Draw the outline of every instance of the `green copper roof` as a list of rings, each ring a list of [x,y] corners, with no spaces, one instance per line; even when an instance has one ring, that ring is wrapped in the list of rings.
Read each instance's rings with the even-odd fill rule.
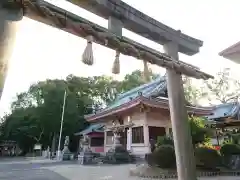
[[[116,98],[116,100],[105,109],[103,110],[106,110],[114,108],[126,103],[136,98],[141,95],[145,97],[149,97],[155,95],[164,95],[165,92],[167,88],[166,81],[166,77],[164,76],[160,77],[149,83],[145,84],[144,84],[129,91],[121,94]]]
[[[104,125],[100,124],[93,124],[89,126],[84,130],[80,132],[74,134],[77,136],[78,135],[86,135],[93,132],[104,132]]]
[[[240,120],[240,104],[237,102],[234,102],[230,103],[222,104],[215,106],[214,112],[213,110],[213,115],[207,117],[209,121],[210,120],[219,121],[223,120],[220,118],[232,117]]]

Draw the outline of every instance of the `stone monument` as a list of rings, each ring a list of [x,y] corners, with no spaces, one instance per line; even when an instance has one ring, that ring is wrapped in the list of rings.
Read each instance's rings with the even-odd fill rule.
[[[84,164],[92,164],[93,162],[93,154],[90,148],[90,142],[89,137],[85,135],[85,137],[84,135],[81,141],[81,148],[80,152],[78,156],[78,159],[79,163],[83,165]]]
[[[113,122],[113,127],[110,129],[112,130],[114,135],[113,138],[113,145],[106,154],[106,160],[108,163],[119,164],[124,163],[128,163],[132,161],[131,155],[130,154],[123,146],[120,142],[121,135],[119,134],[124,131],[125,131],[125,126],[123,125],[119,125],[119,126],[114,123]],[[131,123],[130,125],[127,126],[131,126]]]
[[[69,145],[69,136],[66,136],[65,139],[64,145],[64,149],[62,151],[62,160],[71,160],[72,158],[72,154],[69,149],[68,147]]]

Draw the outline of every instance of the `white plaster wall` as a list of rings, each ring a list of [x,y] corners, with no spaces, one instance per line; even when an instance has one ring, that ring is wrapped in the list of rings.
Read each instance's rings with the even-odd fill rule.
[[[131,119],[131,120],[134,124],[135,128],[137,126],[142,126],[144,123],[145,114],[140,112],[135,112],[137,113],[134,113],[130,115],[129,115]],[[106,122],[105,123],[105,127],[107,128],[111,128],[112,126],[112,121],[114,120],[110,120]],[[124,116],[126,117],[123,117],[123,122],[124,124],[128,124],[128,116]]]
[[[141,112],[136,112],[130,115],[131,120],[134,124],[133,128],[134,127],[143,126],[148,126],[163,127],[170,128],[171,126],[170,117],[167,115],[162,114],[164,113],[158,112],[147,112],[149,113]],[[143,156],[147,153],[151,152],[150,151],[150,147],[148,142],[144,142],[146,143],[132,144],[131,145],[131,151],[134,155]],[[112,127],[112,120],[108,120],[110,121],[106,122],[106,128],[108,128]],[[107,146],[105,142],[104,151],[105,152],[107,152],[112,146],[108,144]],[[124,124],[128,124],[128,116],[126,116],[122,119],[124,119]],[[149,139],[147,136],[145,139]],[[168,131],[167,128],[166,131]]]
[[[166,127],[171,128],[171,123],[169,115],[159,112],[148,112],[147,114],[146,112],[147,124],[148,126],[161,127]]]
[[[133,128],[134,127],[143,126],[145,121],[145,113],[141,112],[136,112],[130,115],[131,120],[134,124]],[[145,143],[141,143],[137,144],[133,144],[131,147],[131,151],[135,154],[135,153],[140,154],[146,154],[144,153],[149,152],[145,150],[149,147],[147,147],[143,144]],[[113,145],[108,144],[107,145],[105,140],[104,149],[105,154],[112,146]],[[110,120],[105,123],[106,130],[107,129],[111,127],[112,127],[112,120]],[[126,124],[128,124],[128,116],[125,116],[123,119],[123,123]]]
[[[138,112],[134,113],[131,115],[130,116],[131,121],[135,124],[134,125],[133,127],[142,126],[144,124],[145,114],[142,112]],[[124,118],[124,124],[128,124],[128,116],[127,116],[125,117]]]

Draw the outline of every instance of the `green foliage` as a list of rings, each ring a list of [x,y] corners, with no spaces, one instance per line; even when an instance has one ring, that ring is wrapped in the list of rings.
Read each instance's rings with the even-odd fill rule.
[[[59,133],[62,109],[64,92],[66,90],[67,94],[64,118],[63,133],[62,138],[70,134],[70,142],[75,141],[74,133],[83,130],[88,124],[84,119],[84,115],[92,113],[95,110],[102,108],[113,101],[116,97],[117,94],[127,91],[144,83],[142,80],[140,71],[136,71],[126,76],[123,81],[116,81],[107,76],[99,76],[84,78],[86,77],[78,77],[71,75],[67,76],[65,80],[57,80],[59,79],[42,81],[31,85],[28,91],[18,94],[16,101],[12,103],[12,113],[2,118],[2,123],[0,127],[1,133],[1,140],[15,140],[23,150],[27,152],[33,147],[35,143],[41,143],[44,148],[53,146],[54,148]]]
[[[195,149],[195,154],[197,167],[198,166],[205,168],[214,169],[220,165],[221,163],[221,157],[218,151],[214,149],[207,147],[199,147]]]
[[[192,138],[192,142],[194,146],[194,147],[200,144],[207,143],[209,140],[209,132],[207,128],[205,128],[204,124],[204,120],[198,117],[191,117],[190,119],[189,117],[189,122],[191,133]]]
[[[12,103],[12,112],[2,118],[2,122],[0,126],[0,140],[13,140],[17,142],[22,149],[27,152],[33,147],[35,143],[41,143],[44,148],[51,147],[56,141],[58,137],[60,125],[63,101],[64,91],[66,90],[67,94],[64,118],[63,133],[62,138],[70,134],[70,142],[76,141],[73,133],[83,130],[88,124],[84,119],[84,115],[89,114],[96,110],[102,108],[112,102],[116,98],[117,94],[125,92],[140,85],[144,84],[142,76],[142,72],[137,70],[130,74],[126,75],[123,81],[116,81],[107,76],[99,76],[84,78],[86,77],[78,77],[70,75],[64,80],[58,80],[60,79],[42,81],[31,85],[28,91],[18,94],[16,101]],[[156,79],[157,75],[151,72],[152,79]]]
[[[150,165],[155,165],[161,168],[172,168],[176,166],[176,162],[175,153],[173,146],[169,145],[164,145],[160,146],[152,153],[148,155],[147,160]]]
[[[209,139],[210,134],[209,130],[204,126],[204,120],[198,117],[193,117],[189,118],[189,123],[192,140],[194,147],[198,146],[200,144],[206,144],[209,142],[210,138]],[[173,147],[174,143],[172,137],[164,136],[159,136],[157,139],[157,144],[156,142],[157,147],[163,145],[172,145]]]
[[[159,136],[158,135],[157,140],[156,146],[159,147],[162,145],[172,145],[173,147],[174,144],[173,139],[171,137],[163,136]]]
[[[240,145],[234,144],[225,144],[221,147],[220,151],[221,155],[227,157],[227,156],[236,155],[240,155]]]

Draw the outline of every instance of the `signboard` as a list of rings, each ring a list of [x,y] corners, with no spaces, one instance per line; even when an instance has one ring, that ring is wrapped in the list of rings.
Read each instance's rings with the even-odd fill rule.
[[[41,146],[43,145],[40,144],[35,144],[34,146],[34,150],[41,150]]]

